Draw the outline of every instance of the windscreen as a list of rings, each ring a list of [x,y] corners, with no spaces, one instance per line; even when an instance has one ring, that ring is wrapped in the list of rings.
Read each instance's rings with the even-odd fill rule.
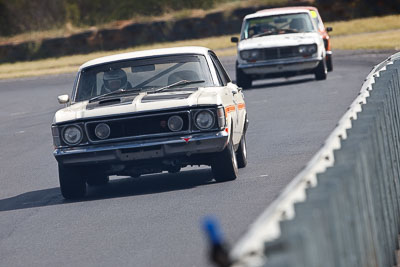
[[[186,85],[192,87],[203,87],[214,86],[208,65],[204,56],[198,55],[178,55],[176,56],[168,56],[129,60],[104,64],[84,69],[81,71],[76,91],[75,102],[87,100],[116,90],[125,89],[139,92],[146,91],[152,91],[184,80],[189,81],[201,81],[191,85]],[[180,88],[178,86],[173,88]]]
[[[246,20],[241,38],[242,39],[252,38],[269,35],[310,32],[315,31],[314,27],[309,15],[306,13],[299,13],[295,14],[277,15],[271,16],[259,17]]]

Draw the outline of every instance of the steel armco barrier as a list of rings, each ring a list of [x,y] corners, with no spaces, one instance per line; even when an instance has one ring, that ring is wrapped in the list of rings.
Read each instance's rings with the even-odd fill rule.
[[[398,236],[400,228],[400,52],[373,68],[364,83],[359,95],[342,118],[321,149],[256,221],[229,254],[235,266],[262,266],[271,267],[302,266],[306,267],[353,266],[396,266],[395,252],[398,248]]]

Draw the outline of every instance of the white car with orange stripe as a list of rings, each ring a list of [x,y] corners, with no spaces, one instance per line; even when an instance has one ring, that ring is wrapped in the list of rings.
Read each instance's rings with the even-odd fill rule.
[[[158,173],[163,171],[178,172],[184,167],[192,165],[210,165],[215,181],[225,181],[237,179],[238,169],[247,166],[247,156],[245,135],[248,123],[243,93],[231,80],[213,51],[203,47],[181,47],[165,49],[151,50],[121,54],[95,59],[80,66],[71,96],[63,95],[58,97],[59,102],[67,105],[55,114],[52,126],[53,139],[55,148],[54,155],[58,163],[60,188],[64,198],[77,198],[85,195],[87,185],[107,184],[110,175],[132,176],[137,177],[143,174]]]
[[[236,37],[232,37],[231,41],[237,44],[238,55],[236,65],[236,81],[239,86],[245,88],[250,88],[254,80],[267,78],[286,77],[307,74],[314,74],[317,80],[325,80],[327,77],[327,71],[332,69],[331,55],[331,51],[327,52],[330,47],[327,42],[326,49],[323,37],[319,31],[323,25],[315,25],[321,20],[316,9],[312,7],[287,7],[281,8],[266,9],[245,16],[242,26],[240,40]]]

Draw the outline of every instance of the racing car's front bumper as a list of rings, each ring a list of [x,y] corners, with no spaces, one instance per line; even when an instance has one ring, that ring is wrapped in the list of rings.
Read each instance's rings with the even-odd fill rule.
[[[197,154],[220,152],[225,148],[229,140],[229,134],[225,131],[218,131],[220,132],[200,133],[193,134],[186,136],[180,136],[147,140],[139,140],[127,142],[97,145],[81,147],[57,149],[53,153],[57,161],[61,164],[66,165],[70,164],[79,165],[102,164],[125,163],[137,160],[144,160],[166,158],[185,156],[191,156]]]
[[[242,70],[245,74],[250,75],[264,75],[284,73],[304,73],[309,72],[315,69],[318,65],[318,63],[323,59],[319,57],[305,58],[300,58],[295,58],[271,60],[241,63],[239,62],[238,68]]]

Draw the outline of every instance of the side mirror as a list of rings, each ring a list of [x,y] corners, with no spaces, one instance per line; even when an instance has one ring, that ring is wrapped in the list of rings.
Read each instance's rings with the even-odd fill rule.
[[[231,42],[234,43],[238,43],[239,41],[238,37],[231,37]]]
[[[328,27],[327,26],[326,31],[329,32],[333,31],[333,28],[332,27]]]
[[[59,96],[58,97],[58,102],[61,104],[66,104],[68,103],[70,99],[69,100],[69,95],[61,95]]]

